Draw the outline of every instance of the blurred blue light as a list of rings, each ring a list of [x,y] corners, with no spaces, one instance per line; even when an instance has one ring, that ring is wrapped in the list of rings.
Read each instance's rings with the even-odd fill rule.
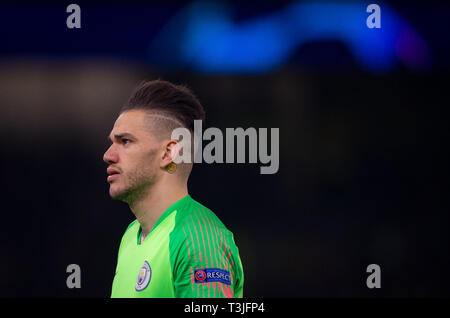
[[[231,7],[225,3],[209,2],[197,2],[186,7],[170,21],[150,45],[150,61],[170,67],[186,67],[203,73],[257,73],[271,71],[283,65],[303,43],[331,40],[337,40],[347,45],[354,58],[363,68],[375,72],[384,72],[390,70],[399,59],[408,67],[415,67],[425,64],[428,58],[428,47],[411,25],[386,5],[381,5],[381,29],[369,29],[366,25],[366,20],[369,15],[366,11],[366,5],[351,3],[292,3],[275,12],[234,24],[231,15]],[[409,47],[420,53],[409,52]]]

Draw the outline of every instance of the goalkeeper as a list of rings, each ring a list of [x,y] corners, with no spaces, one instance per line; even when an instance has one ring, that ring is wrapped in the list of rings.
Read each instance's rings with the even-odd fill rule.
[[[108,165],[107,170],[110,196],[114,199],[126,202],[136,218],[125,230],[119,248],[115,276],[113,281],[111,297],[210,297],[219,298],[242,297],[244,277],[238,249],[235,243],[233,235],[213,212],[189,196],[187,183],[192,167],[192,163],[174,164],[174,157],[178,141],[171,139],[171,133],[175,128],[182,127],[189,129],[193,133],[194,120],[204,120],[205,114],[202,106],[189,89],[165,81],[157,80],[142,83],[134,92],[128,102],[122,109],[109,136],[111,143],[103,158]]]

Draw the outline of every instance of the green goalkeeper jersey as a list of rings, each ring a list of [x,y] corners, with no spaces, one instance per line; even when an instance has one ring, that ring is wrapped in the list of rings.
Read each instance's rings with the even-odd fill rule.
[[[167,209],[158,220],[144,241],[140,244],[141,227],[136,219],[129,225],[122,238],[119,249],[115,276],[113,281],[111,297],[158,298],[184,297],[197,298],[209,297],[219,298],[242,297],[243,291],[244,275],[238,249],[235,243],[233,235],[214,213],[187,195]]]

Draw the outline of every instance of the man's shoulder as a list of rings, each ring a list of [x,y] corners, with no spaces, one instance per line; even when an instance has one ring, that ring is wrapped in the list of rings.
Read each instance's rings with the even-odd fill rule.
[[[199,224],[202,226],[214,226],[218,228],[226,228],[222,222],[217,214],[203,204],[199,202],[191,197],[188,203],[177,214],[176,225],[177,228],[185,224],[191,224],[195,225]]]
[[[171,240],[175,245],[184,244],[187,239],[190,243],[193,239],[195,243],[199,243],[196,241],[214,237],[219,237],[222,235],[229,235],[231,233],[221,220],[219,216],[214,212],[203,204],[191,198],[187,204],[177,212],[174,226],[171,232]]]

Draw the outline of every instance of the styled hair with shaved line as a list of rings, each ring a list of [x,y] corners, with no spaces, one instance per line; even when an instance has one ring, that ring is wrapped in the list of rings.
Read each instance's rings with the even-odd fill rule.
[[[185,86],[181,85],[176,85],[166,81],[158,79],[159,80],[146,81],[142,82],[134,91],[126,104],[122,108],[120,113],[131,110],[146,110],[153,114],[163,118],[172,119],[175,125],[184,127],[188,129],[192,132],[194,131],[194,120],[205,120],[205,112],[203,107],[197,98],[191,90]]]

